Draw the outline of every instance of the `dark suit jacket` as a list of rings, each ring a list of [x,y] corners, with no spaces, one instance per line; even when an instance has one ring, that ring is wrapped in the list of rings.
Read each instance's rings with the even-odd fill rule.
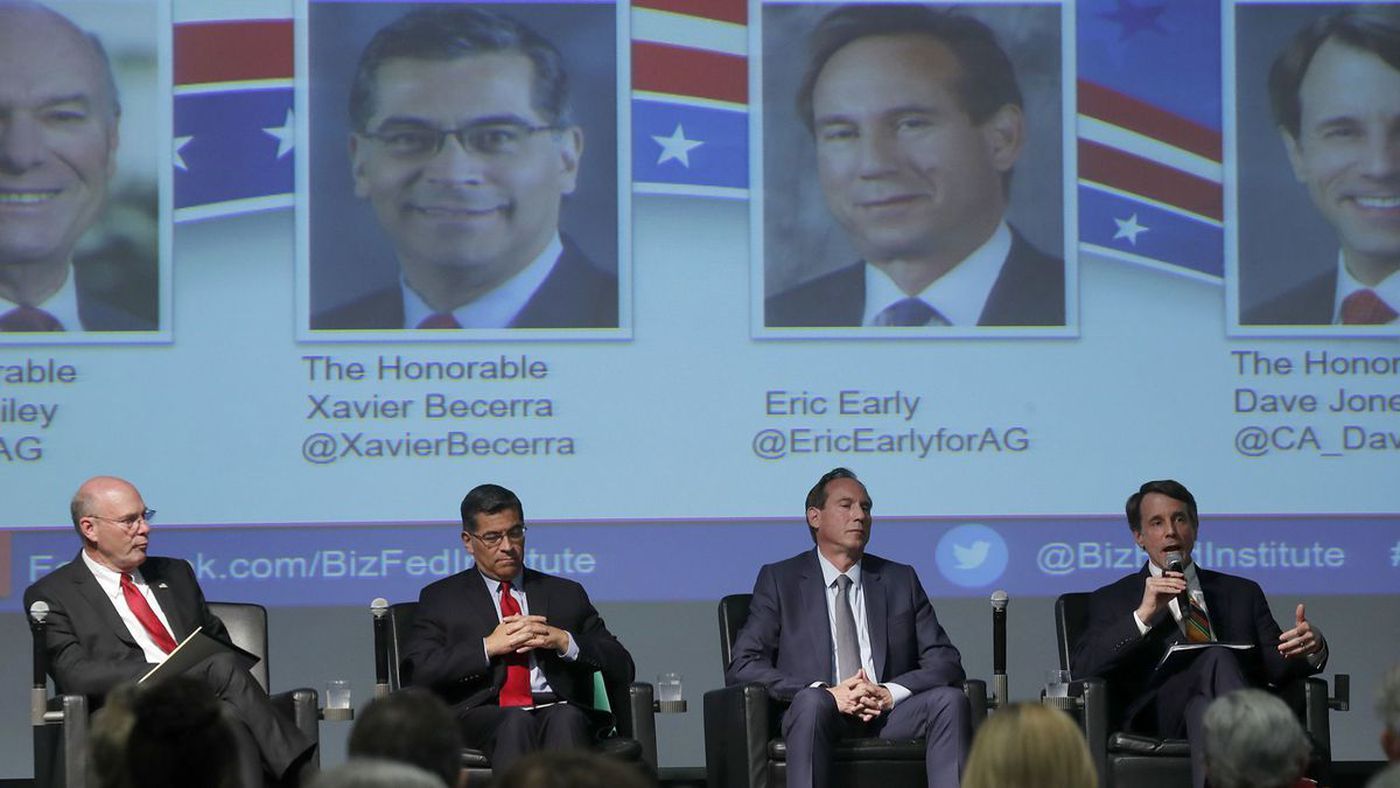
[[[822,573],[815,549],[760,569],[748,618],[737,637],[725,675],[726,686],[754,682],[764,685],[772,696],[786,702],[814,682],[830,682],[833,670],[833,649]],[[880,681],[897,683],[915,693],[935,687],[960,683],[965,677],[958,650],[949,641],[912,567],[866,554],[860,564],[873,661]]]
[[[1141,602],[1148,571],[1146,564],[1141,570],[1095,591],[1090,598],[1089,628],[1071,655],[1071,674],[1076,678],[1101,677],[1110,684],[1114,719],[1127,723],[1155,697],[1154,666],[1171,645],[1185,640],[1177,623],[1168,612],[1144,636],[1140,635],[1132,614]],[[1281,629],[1275,621],[1262,590],[1254,581],[1197,567],[1198,574],[1214,636],[1219,642],[1255,644],[1255,654],[1244,664],[1253,681],[1276,685],[1320,671],[1302,658],[1284,659],[1276,650]]]
[[[1244,311],[1240,322],[1245,325],[1332,325],[1335,302],[1338,272],[1334,265],[1322,274],[1312,278],[1268,301]]]
[[[50,672],[60,693],[83,694],[99,699],[119,683],[138,678],[152,668],[114,607],[80,556],[31,585],[24,593],[25,611],[38,599],[50,604],[46,642]],[[178,643],[199,626],[212,635],[227,640],[229,636],[223,623],[209,611],[191,566],[184,560],[151,556],[139,568],[169,622],[172,635]]]
[[[401,671],[405,682],[430,688],[458,710],[496,702],[507,672],[503,659],[487,659],[482,640],[498,626],[497,608],[478,569],[472,568],[424,587],[402,658]],[[584,709],[593,707],[593,673],[600,670],[611,682],[630,683],[636,675],[631,655],[607,629],[580,583],[526,569],[522,578],[530,615],[543,615],[551,625],[571,633],[579,649],[577,661],[565,661],[550,649],[536,649],[533,655],[555,694]]]
[[[148,287],[134,282],[124,282],[125,290],[114,289],[105,277],[98,276],[105,271],[92,270],[91,266],[75,265],[71,273],[75,278],[81,331],[155,331],[158,327],[154,314],[142,314],[137,305],[129,302],[138,300],[148,303],[151,309],[158,309],[157,286],[153,281]]]
[[[979,317],[978,326],[1063,326],[1065,322],[1065,277],[1063,260],[1043,253],[1028,242],[1013,227],[1011,249]],[[865,307],[864,262],[858,262],[807,282],[767,299],[765,306],[765,325],[769,327],[857,327],[861,325]]]
[[[618,326],[618,281],[616,275],[598,269],[569,238],[563,237],[563,251],[553,270],[510,323],[509,328],[614,328]],[[373,330],[404,329],[404,319],[401,286],[394,284],[352,302],[320,312],[312,318],[311,328],[315,330],[340,329]]]

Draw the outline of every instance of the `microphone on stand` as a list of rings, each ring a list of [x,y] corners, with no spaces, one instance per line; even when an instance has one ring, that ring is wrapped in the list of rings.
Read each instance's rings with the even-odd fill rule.
[[[385,598],[377,597],[371,603],[370,608],[373,618],[376,680],[374,694],[376,698],[385,696],[389,694],[387,630],[388,624],[388,613],[389,603]]]
[[[991,596],[993,628],[993,668],[994,706],[1000,708],[1009,702],[1008,691],[1008,681],[1006,673],[1006,613],[1009,600],[1007,592],[1003,590],[996,590]]]
[[[47,710],[46,665],[46,620],[51,607],[45,601],[37,600],[30,606],[29,615],[33,644],[33,667],[31,697],[31,725],[40,726],[45,724],[44,716]]]

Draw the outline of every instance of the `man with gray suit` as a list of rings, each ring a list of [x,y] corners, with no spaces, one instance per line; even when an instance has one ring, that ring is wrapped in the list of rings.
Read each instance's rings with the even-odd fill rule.
[[[787,745],[787,786],[825,786],[830,784],[831,748],[841,737],[925,738],[929,786],[957,786],[971,740],[970,707],[959,685],[965,677],[958,652],[945,634],[912,567],[865,553],[872,525],[870,496],[853,472],[838,467],[821,477],[806,498],[806,519],[817,548],[760,569],[747,621],[737,636],[725,677],[727,686],[758,682],[776,699],[790,704],[782,716],[782,731]]]

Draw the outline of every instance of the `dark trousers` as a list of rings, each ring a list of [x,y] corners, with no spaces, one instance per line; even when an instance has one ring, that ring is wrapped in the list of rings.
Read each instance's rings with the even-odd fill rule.
[[[267,694],[246,669],[230,654],[218,654],[191,668],[187,675],[198,678],[218,696],[223,703],[226,714],[234,722],[231,726],[239,746],[240,784],[254,788],[264,785],[264,772],[278,781],[288,777],[294,764],[304,762],[313,744],[291,719],[285,716],[273,706]]]
[[[1193,787],[1203,788],[1206,782],[1204,720],[1205,710],[1214,699],[1249,685],[1236,654],[1222,647],[1203,650],[1187,668],[1165,680],[1150,699],[1129,721],[1129,729],[1171,738],[1185,738],[1190,745]]]
[[[524,755],[539,749],[556,750],[584,748],[594,740],[593,723],[582,709],[572,704],[559,703],[532,710],[492,705],[479,706],[459,712],[458,717],[465,743],[486,753],[491,762],[493,774],[499,776]]]
[[[825,788],[831,784],[831,753],[835,742],[847,737],[922,738],[926,740],[926,767],[929,788],[957,788],[971,742],[970,706],[962,690],[954,687],[937,687],[911,696],[868,724],[838,711],[834,697],[825,688],[807,688],[798,693],[783,717],[782,726],[787,752],[786,771],[788,788]]]

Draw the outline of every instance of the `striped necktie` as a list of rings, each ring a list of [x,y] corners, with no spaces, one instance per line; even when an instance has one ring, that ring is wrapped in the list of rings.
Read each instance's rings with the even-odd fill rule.
[[[1185,634],[1189,642],[1196,643],[1206,643],[1214,640],[1210,624],[1205,612],[1191,595],[1187,592],[1187,604],[1183,612],[1183,623]]]

